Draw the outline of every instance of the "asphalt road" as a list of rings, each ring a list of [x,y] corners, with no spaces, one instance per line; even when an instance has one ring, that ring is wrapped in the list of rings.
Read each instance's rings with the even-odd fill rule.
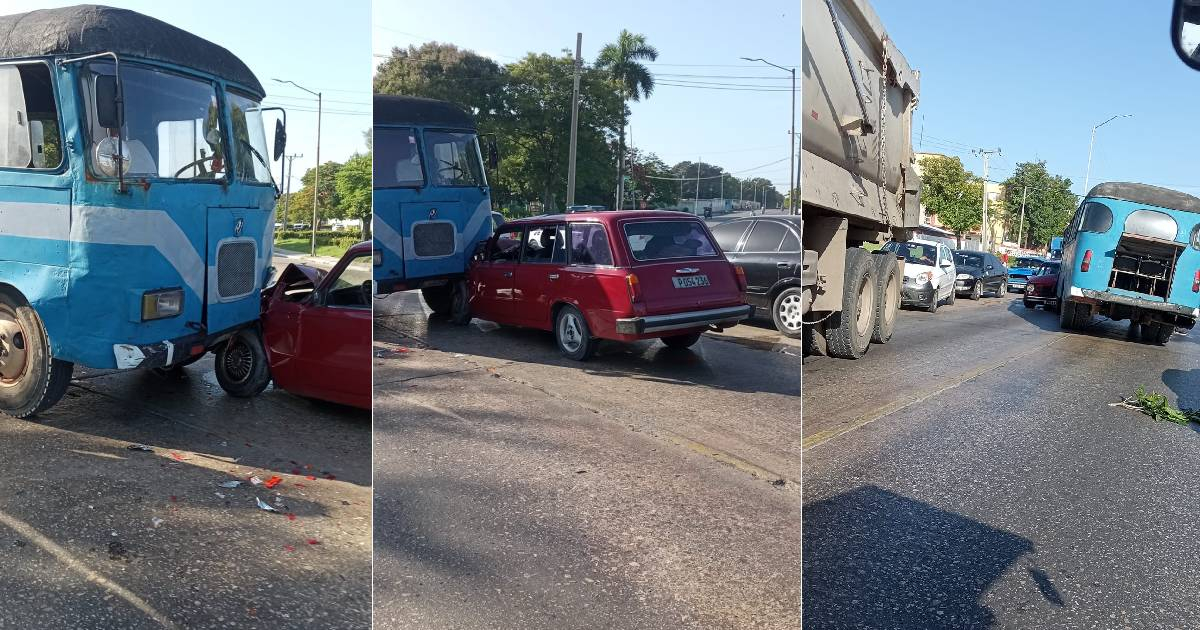
[[[1200,359],[1195,338],[1176,336],[1166,348],[1128,340],[1128,325],[1099,321],[1086,333],[1061,333],[1054,313],[1026,310],[1015,295],[973,303],[962,299],[934,314],[903,311],[893,342],[872,348],[859,362],[807,357],[804,368],[805,438],[803,534],[804,628],[1200,628],[1200,540],[1195,531],[1200,514],[1194,477],[1200,466],[1200,434],[1196,425],[1179,426],[1111,405],[1143,385],[1186,407],[1200,407]]]
[[[707,334],[693,350],[672,351],[658,342],[603,345],[594,360],[581,364],[561,358],[549,333],[509,328],[476,319],[470,327],[456,327],[428,314],[415,293],[398,293],[376,303],[375,416],[375,628],[386,629],[798,628],[800,590],[799,345],[762,326],[740,326],[719,335]]]
[[[145,369],[126,372],[78,369],[63,401],[30,422],[0,416],[0,593],[0,628],[368,628],[370,617],[370,416],[365,412],[303,400],[272,387],[254,400],[229,398],[214,380],[211,355],[186,369],[184,379],[165,378]],[[250,484],[251,475],[265,481],[275,474],[283,481],[272,490]],[[256,507],[256,496],[286,512],[271,514]],[[241,479],[242,487],[222,488],[219,483]],[[128,450],[130,444],[148,445],[150,452]]]

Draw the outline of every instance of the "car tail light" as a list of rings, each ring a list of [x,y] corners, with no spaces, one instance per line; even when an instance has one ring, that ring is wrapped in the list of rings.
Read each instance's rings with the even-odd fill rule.
[[[1195,273],[1192,286],[1192,291],[1195,292],[1200,293],[1200,270],[1197,270]]]
[[[631,303],[637,303],[642,301],[642,294],[639,280],[636,274],[627,274],[627,283],[629,295]]]
[[[1092,250],[1088,249],[1090,250],[1086,250],[1080,268],[1081,272],[1085,272],[1089,271],[1092,257]]]
[[[745,292],[747,291],[748,285],[745,272],[742,266],[734,266],[734,269],[738,285],[740,291]]]

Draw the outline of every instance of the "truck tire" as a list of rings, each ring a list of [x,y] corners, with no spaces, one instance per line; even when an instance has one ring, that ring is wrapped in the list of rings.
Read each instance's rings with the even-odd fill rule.
[[[875,325],[876,315],[875,301],[878,294],[875,265],[867,251],[853,246],[847,250],[846,254],[842,309],[827,320],[825,331],[829,354],[833,357],[855,359],[862,357],[868,349]]]
[[[1170,340],[1174,332],[1174,326],[1155,322],[1156,323],[1145,323],[1141,324],[1141,338],[1143,342],[1159,345],[1166,345]]]
[[[871,341],[883,344],[888,342],[894,334],[896,319],[899,313],[901,300],[901,280],[898,266],[895,256],[889,252],[874,253],[878,291],[876,299],[877,313]]]
[[[472,314],[470,308],[469,291],[467,282],[464,280],[459,280],[451,283],[448,291],[450,295],[449,320],[452,324],[463,326],[468,325],[472,319]]]
[[[69,384],[74,364],[53,358],[47,334],[37,312],[19,296],[0,289],[0,412],[16,418],[28,418],[51,407],[63,397]]]
[[[818,324],[807,324],[803,325],[802,338],[802,354],[805,356],[828,356],[828,348],[824,332],[824,323]]]
[[[448,316],[451,312],[453,299],[451,285],[446,285],[426,287],[421,289],[421,293],[425,302],[434,313],[441,316]]]
[[[1089,306],[1070,301],[1064,301],[1060,303],[1059,316],[1060,327],[1064,330],[1079,330],[1085,325],[1087,316],[1083,314],[1085,307],[1090,316],[1090,308]]]
[[[259,332],[252,328],[246,328],[239,331],[219,347],[215,354],[215,371],[218,384],[229,394],[236,397],[253,397],[262,392],[271,381],[268,361]]]

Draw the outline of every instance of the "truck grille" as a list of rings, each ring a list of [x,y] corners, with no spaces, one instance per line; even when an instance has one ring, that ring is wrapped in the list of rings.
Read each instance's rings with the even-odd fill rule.
[[[248,240],[226,242],[218,247],[216,272],[218,295],[222,298],[237,297],[251,293],[255,289],[256,246],[254,241]]]
[[[412,228],[414,254],[418,257],[431,257],[448,256],[455,253],[455,235],[453,223],[444,221],[414,224]]]

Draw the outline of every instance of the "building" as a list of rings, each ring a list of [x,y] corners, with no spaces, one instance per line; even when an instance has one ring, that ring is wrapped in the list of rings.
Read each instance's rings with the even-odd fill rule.
[[[985,191],[988,201],[988,207],[989,239],[992,243],[992,249],[996,249],[1004,241],[1005,227],[1003,214],[1000,210],[1004,194],[1004,186],[1000,183],[988,181],[985,185]],[[934,228],[926,231],[930,234],[935,234],[937,230],[948,231],[945,225],[941,223],[936,215],[927,213],[925,203],[920,204],[920,223],[922,227]],[[962,249],[980,249],[983,241],[980,229],[962,234]],[[915,156],[916,160],[915,170],[920,177],[921,174],[920,160],[927,157],[949,158],[953,157],[944,154],[924,152],[916,152]]]

